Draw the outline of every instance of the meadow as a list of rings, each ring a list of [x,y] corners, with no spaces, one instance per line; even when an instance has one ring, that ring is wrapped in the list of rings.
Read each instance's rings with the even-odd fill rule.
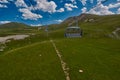
[[[79,24],[83,30],[84,31],[84,35],[80,38],[68,38],[64,37],[64,35],[65,27],[52,29],[50,28],[49,32],[47,33],[43,30],[38,31],[35,27],[31,32],[24,31],[22,34],[34,33],[36,35],[31,35],[30,37],[23,40],[12,40],[12,41],[5,44],[6,46],[5,50],[2,52],[0,52],[0,80],[66,80],[65,75],[61,66],[60,60],[56,53],[56,52],[50,40],[51,39],[53,40],[58,50],[62,56],[62,58],[66,63],[66,64],[69,68],[70,80],[118,80],[120,77],[120,48],[120,40],[115,37],[110,37],[109,34],[112,34],[112,30],[113,31],[120,25],[112,26],[117,23],[117,24],[120,22],[114,22],[110,24],[106,23],[101,26],[99,25],[104,22],[99,22],[97,23],[83,23],[85,22]],[[13,32],[11,31],[6,34],[12,34]],[[100,19],[104,19],[104,16],[103,18]],[[105,19],[107,19],[106,16]],[[82,72],[79,71],[82,70]],[[20,31],[19,34],[21,33]]]

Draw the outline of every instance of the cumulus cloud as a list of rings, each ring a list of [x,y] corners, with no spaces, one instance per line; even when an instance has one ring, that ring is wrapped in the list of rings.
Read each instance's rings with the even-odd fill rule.
[[[15,3],[16,7],[17,7],[21,8],[19,10],[22,14],[22,18],[26,20],[29,20],[27,19],[32,20],[38,20],[38,19],[43,17],[39,14],[34,13],[31,11],[31,7],[28,7],[24,0],[17,0]]]
[[[0,8],[7,8],[7,6],[2,4],[0,4]]]
[[[84,7],[81,9],[82,13],[86,13],[100,15],[109,15],[116,14],[120,14],[120,8],[119,10],[120,4],[120,2],[117,2],[113,4],[113,3],[108,4],[110,5],[103,5],[103,2],[107,1],[105,0],[97,0],[97,2],[96,6],[92,8],[88,11],[87,12],[87,7]],[[115,13],[115,10],[114,12],[110,10],[113,8],[118,9]],[[120,1],[120,0],[116,0],[119,1]],[[91,0],[91,1],[92,1],[93,0]]]
[[[102,2],[107,0],[97,0],[97,2]]]
[[[111,11],[110,11],[108,6],[104,6],[103,4],[99,4],[99,6],[97,6],[94,8],[90,9],[87,13],[100,15],[110,15],[115,14]]]
[[[15,3],[16,6],[19,7],[27,7],[26,2],[25,4],[24,0],[17,0]]]
[[[107,7],[112,8],[116,8],[120,7],[120,1],[119,3],[113,4],[109,4],[109,6]]]
[[[38,14],[32,12],[28,9],[26,8],[22,8],[24,9],[19,9],[19,11],[23,13],[22,15],[23,19],[28,20],[26,19],[35,20],[39,20],[37,19],[42,18],[42,16]]]
[[[64,12],[64,8],[60,8],[60,9],[55,12]]]
[[[80,1],[81,1],[81,2],[83,5],[84,7],[86,5],[87,1],[89,1],[89,0],[78,0]],[[107,0],[97,0],[97,2],[98,4],[103,2]],[[91,4],[92,2],[93,4],[94,0],[91,0],[90,1]]]
[[[71,2],[75,2],[75,0],[70,0]]]
[[[74,4],[78,3],[76,1],[76,0],[69,0]]]
[[[56,8],[57,6],[55,2],[53,1],[48,2],[47,0],[35,0],[37,4],[35,7],[35,9],[44,11],[45,12],[53,13],[56,12]]]
[[[54,20],[59,23],[63,22],[63,20],[59,20],[61,19],[57,20]]]
[[[59,8],[61,9],[56,10],[57,6],[55,2],[54,1],[42,0],[33,0],[37,3],[35,5],[29,6],[25,3],[25,0],[17,0],[15,3],[16,7],[19,7],[20,8],[19,11],[22,12],[22,16],[24,19],[37,20],[38,18],[42,18],[42,16],[32,12],[33,11],[40,10],[44,12],[52,13],[59,12],[64,12],[64,8]]]
[[[6,4],[10,3],[8,1],[10,0],[0,0],[0,8],[8,8]]]
[[[88,0],[80,0],[84,7],[86,5],[86,1]]]
[[[0,3],[8,3],[8,0],[0,0]]]
[[[82,10],[82,13],[86,13],[87,12],[87,8],[85,7],[84,7],[80,10]]]
[[[91,3],[93,3],[93,0],[90,0]]]
[[[0,24],[4,24],[9,23],[12,21],[0,21]]]
[[[118,8],[117,13],[118,14],[120,14],[120,8]]]
[[[42,24],[32,24],[29,26],[37,26],[35,27],[39,26],[42,26]]]
[[[34,7],[34,9],[32,8],[30,9],[35,10],[33,9],[38,10],[40,10],[44,12],[52,13],[59,12],[64,12],[64,8],[61,8],[57,10],[56,7],[57,9],[57,5],[54,1],[42,0],[35,0],[36,4]]]
[[[75,8],[79,8],[75,5],[66,3],[65,6],[65,7],[68,11],[72,11],[74,7]]]

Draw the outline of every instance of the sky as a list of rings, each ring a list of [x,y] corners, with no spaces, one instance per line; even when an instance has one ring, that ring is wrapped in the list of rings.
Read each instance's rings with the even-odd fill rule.
[[[32,26],[36,26],[52,24],[58,24],[60,23],[69,17],[73,16],[77,16],[83,13],[89,14],[104,15],[109,15],[120,14],[120,0],[0,0],[0,24],[3,24],[13,22],[17,22],[27,24]]]

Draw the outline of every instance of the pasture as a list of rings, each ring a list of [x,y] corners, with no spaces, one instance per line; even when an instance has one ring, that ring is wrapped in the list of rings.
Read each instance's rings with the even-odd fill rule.
[[[98,23],[83,23],[81,26],[84,32],[84,35],[80,38],[65,38],[64,36],[64,32],[65,28],[52,29],[47,33],[43,30],[38,31],[36,28],[32,28],[31,31],[24,30],[26,31],[22,32],[7,31],[7,29],[1,30],[1,36],[11,35],[16,34],[34,34],[36,35],[31,35],[23,40],[11,40],[11,41],[4,44],[0,44],[0,47],[5,46],[5,50],[0,52],[0,80],[69,80],[66,77],[62,64],[61,59],[65,62],[65,68],[67,73],[69,73],[70,80],[118,80],[120,77],[120,40],[113,35],[113,37],[108,36],[112,34],[112,33],[116,28],[107,23],[102,25],[102,27],[98,24],[102,24],[99,21]],[[55,45],[55,48],[53,45],[50,40],[52,40]],[[57,55],[60,54],[60,57]],[[116,21],[115,24],[117,23]],[[119,36],[119,31],[118,34]]]

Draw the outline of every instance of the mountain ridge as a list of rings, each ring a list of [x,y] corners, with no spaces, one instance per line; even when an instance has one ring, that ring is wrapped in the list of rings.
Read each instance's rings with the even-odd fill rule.
[[[23,23],[13,22],[9,22],[11,23],[2,24],[0,25],[0,29],[3,28],[26,28],[31,26],[28,25]]]

